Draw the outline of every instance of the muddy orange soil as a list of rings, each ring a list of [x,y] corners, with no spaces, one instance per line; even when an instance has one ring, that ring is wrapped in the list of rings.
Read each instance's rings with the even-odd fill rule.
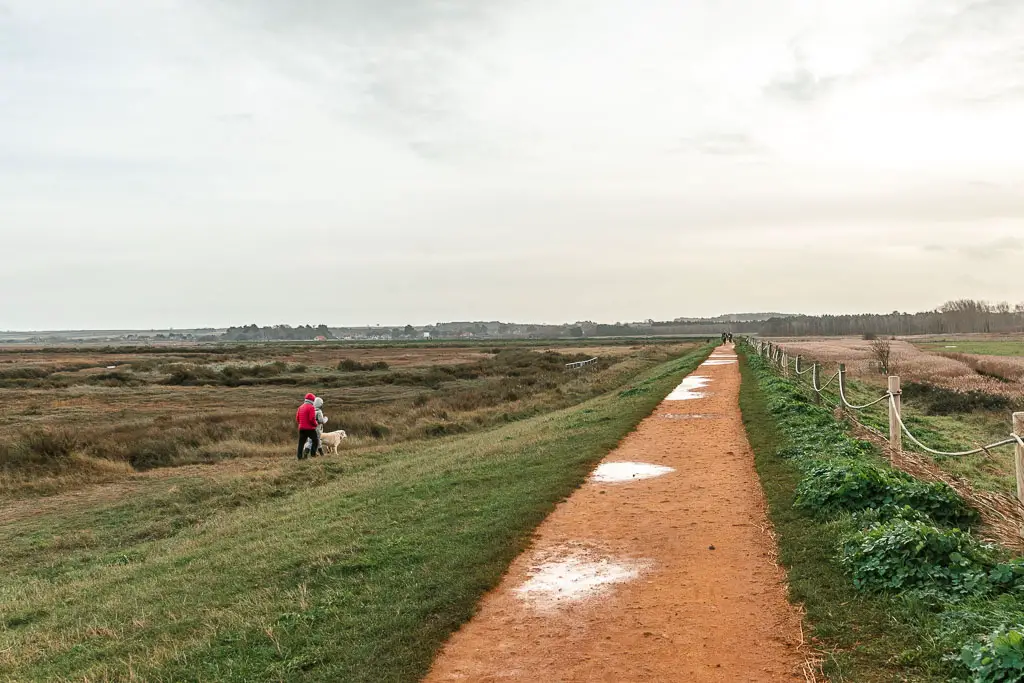
[[[588,481],[541,525],[531,548],[513,563],[500,585],[482,601],[477,616],[452,637],[435,662],[426,681],[608,681],[769,682],[802,679],[800,614],[787,600],[785,574],[774,561],[776,550],[738,405],[740,375],[731,344],[717,349],[714,360],[693,373],[711,380],[692,399],[664,401],[604,462],[634,462],[673,468],[669,472],[649,478],[630,477],[631,465],[619,465],[627,472],[625,481]]]

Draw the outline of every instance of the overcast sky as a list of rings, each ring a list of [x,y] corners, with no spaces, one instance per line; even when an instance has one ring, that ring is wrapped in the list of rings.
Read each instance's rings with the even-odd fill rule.
[[[659,319],[737,311],[847,312],[927,309],[958,297],[1024,301],[1024,3],[1019,0],[37,0],[0,0],[0,329],[220,326],[245,323],[416,324],[455,319],[546,321]]]

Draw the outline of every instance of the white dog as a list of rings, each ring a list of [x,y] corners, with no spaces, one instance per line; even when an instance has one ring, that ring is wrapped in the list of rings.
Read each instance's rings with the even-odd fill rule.
[[[321,434],[321,443],[324,449],[325,455],[329,447],[335,455],[337,454],[342,439],[346,439],[348,434],[343,430],[338,430],[328,433]]]

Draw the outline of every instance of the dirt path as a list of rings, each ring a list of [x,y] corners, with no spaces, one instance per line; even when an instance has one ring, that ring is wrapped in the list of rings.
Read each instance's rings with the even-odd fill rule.
[[[800,680],[800,620],[796,609],[787,602],[784,572],[775,564],[775,546],[768,530],[763,498],[738,408],[739,371],[731,345],[720,347],[695,374],[710,380],[705,388],[692,376],[606,458],[596,473],[614,478],[625,470],[625,481],[589,481],[541,525],[532,548],[517,559],[497,589],[485,597],[475,618],[449,640],[426,681],[615,681],[759,682]],[[630,461],[674,469],[650,478],[633,477],[641,468],[629,465],[607,466]]]

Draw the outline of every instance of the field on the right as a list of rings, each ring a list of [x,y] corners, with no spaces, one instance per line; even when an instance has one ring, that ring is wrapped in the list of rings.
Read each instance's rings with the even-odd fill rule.
[[[799,355],[808,367],[812,361],[822,363],[822,382],[833,375],[841,362],[847,367],[848,397],[853,404],[864,404],[885,393],[888,375],[900,376],[902,387],[902,414],[909,429],[926,447],[943,452],[966,452],[1010,437],[1013,412],[1024,411],[1024,354],[1024,340],[1003,337],[993,338],[975,335],[952,335],[943,337],[907,337],[896,339],[828,338],[775,340],[792,356]],[[1016,494],[1016,478],[1013,448],[1004,447],[965,456],[930,455],[904,437],[903,448],[926,467],[934,467],[940,476],[948,474],[976,490],[1014,498]],[[888,431],[888,405],[884,402],[853,414],[859,421],[887,435]],[[826,389],[826,396],[838,401],[835,383]]]
[[[929,338],[920,340],[911,340],[916,346],[926,351],[940,353],[947,353],[951,351],[959,353],[998,356],[1016,356],[1024,358],[1024,339],[1008,339],[1001,337],[997,339],[990,339],[980,338],[973,335],[963,338],[955,337],[944,337],[940,339]]]
[[[950,457],[931,460],[919,452],[891,452],[885,439],[884,408],[840,410],[836,380],[819,395],[785,358],[750,345],[744,349],[744,382],[739,398],[779,545],[779,560],[787,569],[791,599],[803,606],[815,664],[828,681],[944,683],[951,681],[990,683],[1024,680],[1024,562],[1019,534],[1022,518],[1005,471],[1013,469],[1013,447],[1004,447],[974,459]],[[983,401],[1004,396],[943,388],[946,377],[938,375],[925,384],[924,358],[918,358],[910,381],[905,412],[910,429],[927,443],[944,447],[972,447],[967,434],[990,418],[990,429],[1004,439],[1011,430],[1007,416]],[[867,361],[846,364],[858,370],[845,395],[858,406],[885,394],[878,372]],[[833,340],[799,343],[802,360],[811,360],[810,351],[839,353],[869,347],[869,340]],[[1004,499],[1014,504],[996,511],[987,503]],[[835,380],[832,360],[822,380]],[[983,482],[999,490],[986,493],[975,487]],[[797,344],[779,343],[793,353]],[[956,468],[963,476],[948,475]]]

